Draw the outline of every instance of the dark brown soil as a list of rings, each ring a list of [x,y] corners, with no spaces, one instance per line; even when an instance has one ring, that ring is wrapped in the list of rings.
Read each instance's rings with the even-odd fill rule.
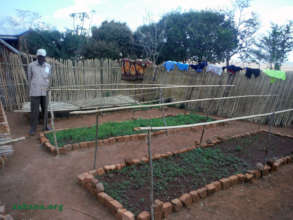
[[[239,158],[243,160],[248,164],[248,168],[251,169],[255,168],[256,163],[260,162],[265,164],[268,160],[274,159],[273,160],[289,154],[293,153],[293,139],[291,138],[283,137],[264,132],[262,132],[257,134],[253,135],[248,138],[246,137],[236,138],[226,141],[215,146],[216,148],[220,148],[222,152],[230,154]]]
[[[154,197],[165,202],[181,196],[183,194],[199,188],[211,182],[239,173],[243,173],[250,169],[256,169],[256,162],[263,162],[267,159],[276,159],[289,154],[293,152],[293,139],[270,134],[265,132],[254,135],[239,138],[235,138],[209,148],[197,149],[167,158],[153,161],[154,171]],[[150,198],[149,193],[150,191],[149,168],[148,164],[143,163],[138,165],[126,167],[119,171],[113,171],[102,176],[98,176],[99,181],[103,182],[105,187],[105,192],[123,204],[123,206],[137,214],[144,210],[149,211]]]

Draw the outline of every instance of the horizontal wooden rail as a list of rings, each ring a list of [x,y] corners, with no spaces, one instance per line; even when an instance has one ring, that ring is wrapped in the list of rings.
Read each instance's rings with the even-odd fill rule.
[[[241,98],[261,97],[276,96],[278,95],[276,95],[245,95],[241,96],[224,97],[214,98],[207,98],[201,99],[189,100],[173,102],[166,103],[160,104],[143,105],[129,106],[121,107],[109,108],[101,109],[86,111],[74,111],[69,113],[72,114],[89,114],[101,112],[105,112],[123,110],[129,109],[144,108],[157,107],[164,106],[168,106],[178,104],[188,103],[195,102],[209,101],[222,100],[234,99]]]
[[[232,87],[236,85],[171,85],[169,86],[165,86],[149,87],[131,88],[106,88],[102,89],[98,88],[97,89],[81,88],[51,88],[48,90],[53,91],[125,91],[144,90],[148,90],[159,89],[163,89],[182,88],[199,88],[218,87]]]
[[[279,114],[287,112],[293,111],[293,109],[285,109],[287,110],[283,110],[274,112],[260,114],[245,116],[238,117],[226,119],[219,120],[210,122],[206,122],[193,124],[184,125],[174,126],[153,127],[138,127],[133,130],[152,130],[150,131],[157,130],[162,130],[171,129],[184,128],[193,127],[202,126],[227,122],[231,121],[248,119],[258,117],[262,117],[271,115],[275,114]]]

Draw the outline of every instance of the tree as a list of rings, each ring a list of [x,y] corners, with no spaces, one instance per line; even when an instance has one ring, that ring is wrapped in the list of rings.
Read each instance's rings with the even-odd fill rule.
[[[53,57],[57,59],[80,59],[81,50],[86,40],[85,36],[76,35],[72,31],[60,32],[56,30],[31,30],[24,35],[23,39],[26,43],[26,52],[32,54],[36,54],[37,49],[42,48],[46,49],[49,57]]]
[[[109,22],[108,21],[104,21],[99,28],[95,27],[92,28],[92,40],[94,40],[98,42],[105,42],[102,44],[109,44],[111,49],[114,45],[118,48],[114,50],[109,54],[111,54],[111,58],[114,57],[119,57],[121,52],[124,57],[128,57],[131,53],[131,49],[133,44],[133,37],[132,33],[130,29],[126,24],[127,23],[122,23],[113,21]]]
[[[280,69],[281,66],[287,59],[288,54],[293,50],[293,21],[288,22],[290,23],[284,25],[272,24],[271,29],[268,34],[260,38],[258,42],[255,43],[256,49],[251,49],[251,54],[254,59],[259,62],[264,61],[269,63],[271,70],[274,65],[274,69]]]
[[[165,60],[174,60],[181,61],[191,57],[192,56],[198,56],[201,60],[204,56],[209,61],[216,62],[223,61],[225,57],[225,52],[233,50],[237,45],[237,32],[234,28],[233,21],[226,18],[225,14],[223,13],[212,11],[192,11],[187,13],[173,12],[166,15],[156,24],[145,25],[138,28],[134,35],[137,42],[142,45],[158,57],[158,64]]]
[[[241,60],[245,60],[249,58],[249,50],[254,44],[255,35],[259,27],[259,22],[257,16],[254,12],[250,12],[249,8],[250,0],[235,0],[233,9],[225,13],[229,19],[234,21],[234,29],[236,30],[237,38],[237,46],[233,50],[229,50],[225,52],[226,65],[229,65],[229,62],[232,57],[237,54],[239,55]]]

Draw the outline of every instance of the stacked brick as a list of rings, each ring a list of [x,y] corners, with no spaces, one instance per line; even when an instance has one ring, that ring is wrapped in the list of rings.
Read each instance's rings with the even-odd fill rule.
[[[129,135],[112,137],[105,139],[99,140],[98,143],[99,146],[103,146],[113,144],[117,142],[124,142],[136,140],[145,140],[147,134],[136,134],[132,135]],[[65,154],[71,151],[77,150],[79,149],[90,148],[95,147],[96,142],[94,141],[86,141],[88,142],[84,142],[72,144],[63,145],[65,146],[59,148],[59,152],[62,154]],[[45,135],[46,134],[51,132],[53,131],[48,131],[50,132],[40,133],[40,140],[41,144],[47,148],[49,152],[53,153],[54,155],[57,153],[56,148],[55,146],[51,144]],[[202,128],[198,127],[192,127],[190,128],[183,128],[173,129],[168,131],[168,134],[173,134],[177,132],[193,131],[193,132],[197,131],[201,131]],[[207,125],[206,124],[205,128],[209,128],[226,125],[227,124],[223,122],[223,123]],[[157,132],[152,132],[152,136],[157,136],[161,135],[166,134],[166,131],[155,131]],[[210,142],[213,143],[215,142]]]

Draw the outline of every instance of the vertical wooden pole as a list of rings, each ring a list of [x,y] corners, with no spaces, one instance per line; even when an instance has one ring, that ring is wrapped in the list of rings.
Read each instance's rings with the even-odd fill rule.
[[[55,127],[54,122],[54,113],[52,105],[51,106],[50,104],[51,102],[51,90],[49,90],[48,95],[49,96],[48,99],[49,99],[48,106],[49,108],[49,104],[50,105],[51,123],[51,124],[53,131],[54,140],[56,148],[57,154],[58,157],[59,155],[59,149],[57,140]]]
[[[46,101],[45,106],[46,104],[44,115],[44,120],[43,118],[44,122],[43,125],[43,129],[45,132],[47,128],[48,116],[49,99],[48,90],[46,93]]]
[[[154,198],[153,187],[154,183],[153,178],[153,169],[152,160],[151,143],[151,133],[149,129],[148,132],[147,138],[148,152],[149,157],[150,173],[150,182],[151,186],[150,193],[150,202],[151,216],[151,220],[154,220],[154,207],[153,202]]]
[[[203,126],[202,132],[200,140],[200,147],[204,136],[205,131],[205,127]]]
[[[163,117],[164,126],[167,126],[167,122],[166,121],[164,107],[162,106],[160,107]],[[160,90],[160,104],[163,104],[163,93],[161,87]],[[166,129],[166,135],[168,135],[168,129]]]
[[[98,128],[99,124],[98,123],[98,119],[99,113],[96,113],[96,134],[95,145],[95,149],[94,160],[93,169],[96,169],[96,159],[98,147]]]

